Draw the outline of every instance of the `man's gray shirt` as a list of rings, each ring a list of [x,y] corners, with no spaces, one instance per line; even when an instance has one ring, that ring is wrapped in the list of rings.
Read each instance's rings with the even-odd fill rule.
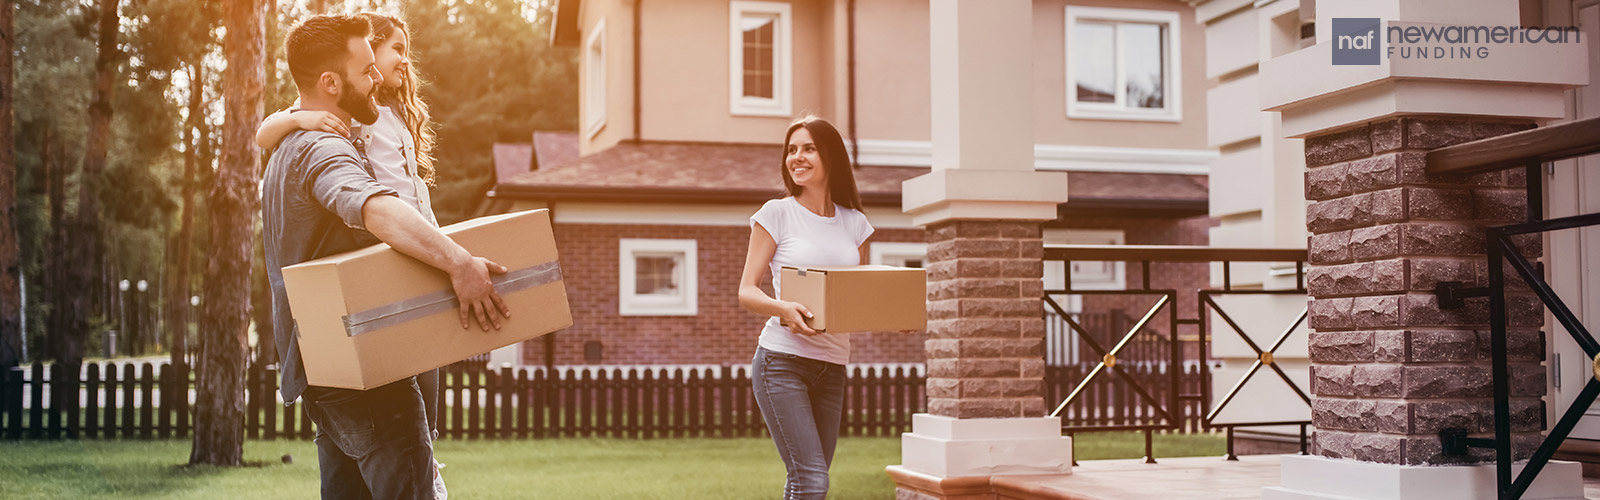
[[[266,265],[272,292],[272,308],[275,345],[280,358],[281,392],[285,402],[291,402],[300,396],[307,385],[298,339],[298,331],[291,313],[280,268],[379,243],[365,228],[361,210],[370,196],[395,195],[395,191],[376,182],[352,144],[342,136],[318,131],[297,131],[285,137],[273,153],[265,169],[262,190],[262,210]]]

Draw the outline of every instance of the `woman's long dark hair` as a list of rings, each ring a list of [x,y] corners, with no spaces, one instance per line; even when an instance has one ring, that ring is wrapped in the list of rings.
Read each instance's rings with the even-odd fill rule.
[[[828,178],[828,190],[833,203],[859,211],[863,209],[853,173],[852,163],[840,133],[831,123],[819,117],[809,115],[793,121],[786,131],[782,155],[780,161],[780,170],[789,196],[799,196],[804,188],[794,182],[786,165],[787,151],[791,137],[797,129],[804,127],[812,137]]]

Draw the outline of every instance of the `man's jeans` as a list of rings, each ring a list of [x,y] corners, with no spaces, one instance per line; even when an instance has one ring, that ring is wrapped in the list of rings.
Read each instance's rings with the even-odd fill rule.
[[[310,417],[317,425],[316,439],[321,477],[322,499],[429,500],[434,499],[431,442],[421,394],[414,377],[365,391],[309,386],[304,395]]]
[[[759,348],[753,360],[752,384],[756,401],[787,470],[784,499],[825,499],[829,486],[829,472],[839,432],[845,385],[845,366]]]

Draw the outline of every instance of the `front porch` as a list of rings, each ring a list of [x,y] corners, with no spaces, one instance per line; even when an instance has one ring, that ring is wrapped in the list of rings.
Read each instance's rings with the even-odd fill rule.
[[[888,473],[903,485],[913,485],[925,491],[937,489],[944,492],[947,498],[1013,500],[1237,500],[1262,498],[1262,487],[1277,486],[1280,482],[1280,455],[1240,456],[1238,461],[1228,461],[1218,457],[1160,458],[1156,464],[1147,464],[1141,459],[1081,461],[1068,475],[1002,476],[940,479],[891,467]],[[1585,477],[1584,494],[1588,499],[1600,499],[1600,478]]]

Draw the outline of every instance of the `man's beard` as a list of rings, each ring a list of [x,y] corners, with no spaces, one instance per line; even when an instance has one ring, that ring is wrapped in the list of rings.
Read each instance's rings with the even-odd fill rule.
[[[341,92],[338,102],[339,108],[344,110],[360,123],[370,125],[376,122],[379,112],[371,94],[358,94],[353,86],[347,81],[343,81]]]

